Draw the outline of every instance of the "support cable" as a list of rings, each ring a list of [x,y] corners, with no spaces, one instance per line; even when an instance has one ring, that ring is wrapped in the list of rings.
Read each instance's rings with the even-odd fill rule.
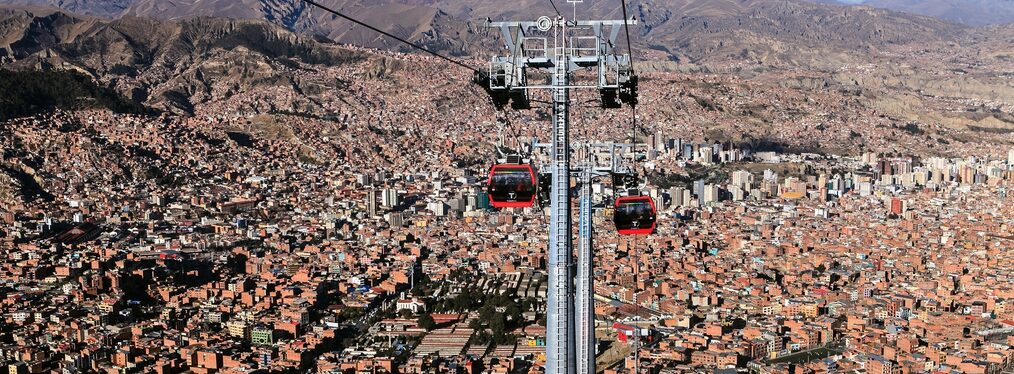
[[[557,7],[554,0],[549,0],[549,1],[557,15],[557,16],[562,17],[562,15],[558,8]]]
[[[476,73],[481,73],[479,70],[462,62],[435,52],[416,43],[414,43],[351,17],[320,4],[313,0],[302,0],[307,3],[330,13],[366,28],[398,41],[409,46],[439,58],[453,64],[470,70]]]
[[[431,50],[423,46],[392,34],[335,10],[325,6],[314,0],[304,0],[306,3],[361,26],[378,33],[398,41],[404,44],[431,55],[457,66],[470,70],[478,76],[482,76],[486,73],[461,61],[446,56]],[[491,99],[491,104],[495,107],[502,111],[504,120],[508,128],[513,134],[520,150],[520,141],[517,129],[513,127],[505,108],[497,105],[495,101]],[[555,10],[556,4],[551,0],[550,1]]]
[[[629,20],[627,11],[626,0],[621,0],[622,13],[624,18],[624,27],[627,45],[628,49],[628,53],[630,54],[631,60],[631,71],[634,72],[633,56],[633,52],[630,35],[629,29],[629,25],[627,21]]]
[[[631,41],[628,20],[628,16],[626,0],[621,0],[622,13],[625,21],[624,28],[627,45],[630,60],[631,76],[636,80],[636,72],[634,66],[634,54]],[[640,374],[640,354],[641,344],[640,327],[635,324],[634,370],[635,374]],[[634,286],[635,291],[634,298],[636,320],[640,323],[640,318],[641,306],[636,297],[637,293],[638,285],[639,266],[635,263]],[[636,140],[638,128],[637,120],[636,99],[631,104],[632,134],[632,143],[637,144]],[[640,262],[640,255],[634,257],[635,262]],[[632,249],[628,252],[633,253],[637,251]]]
[[[629,18],[628,16],[626,0],[621,0],[622,13],[624,20],[624,29],[630,62],[631,74],[636,80],[636,72],[634,68],[634,53],[632,46],[628,22]],[[632,121],[632,143],[637,144],[636,140],[638,128],[637,120],[636,99],[635,102],[631,104],[632,112],[631,111]]]

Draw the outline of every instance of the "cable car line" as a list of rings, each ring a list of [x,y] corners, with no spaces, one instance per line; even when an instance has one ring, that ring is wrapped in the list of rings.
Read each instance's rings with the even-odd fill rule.
[[[631,39],[630,35],[629,26],[625,21],[624,25],[624,29],[628,52],[630,59],[630,68],[632,77],[636,88],[637,77],[634,62],[634,51],[632,47]],[[631,104],[632,112],[631,117],[632,115],[632,143],[637,143],[636,136],[638,128],[637,124],[636,95],[635,98]],[[629,20],[628,16],[626,0],[621,0],[621,7],[624,20]]]
[[[460,61],[443,55],[433,51],[418,44],[409,41],[349,16],[320,4],[313,0],[302,0],[305,2],[330,13],[366,28],[376,32],[434,56],[456,65],[470,70],[477,74],[481,74],[481,71]]]
[[[496,97],[491,95],[490,100],[492,105],[504,114],[502,118],[518,144],[518,153],[508,156],[508,163],[495,165],[491,168],[487,187],[491,204],[497,208],[515,207],[519,208],[532,206],[536,199],[538,187],[538,178],[533,167],[522,160],[520,138],[518,131],[510,120],[505,105],[499,105]],[[656,209],[653,201],[650,197],[637,195],[618,198],[615,203],[614,212],[614,221],[620,234],[633,235],[651,234],[654,230]],[[487,92],[492,94],[489,83],[489,74],[458,60],[443,55],[418,44],[409,41],[320,4],[314,0],[303,0],[308,4],[385,36],[457,66],[473,71],[473,82],[482,85]],[[633,138],[636,143],[636,88],[637,80],[633,66],[633,51],[629,33],[629,25],[624,25],[628,49],[631,55],[631,70],[632,80],[627,88],[631,90],[632,119],[634,126]],[[625,0],[621,0],[624,18],[628,20]],[[554,1],[550,0],[551,5],[560,14]]]
[[[502,117],[507,128],[513,136],[516,142],[517,148],[517,153],[519,154],[521,153],[522,145],[520,139],[520,134],[517,128],[515,128],[512,122],[509,117],[509,113],[505,108],[501,108]]]
[[[306,3],[321,9],[334,15],[376,32],[431,55],[457,66],[473,71],[473,82],[482,86],[489,95],[490,101],[494,108],[503,112],[504,119],[510,129],[514,134],[515,139],[520,149],[520,141],[517,130],[513,126],[510,121],[504,105],[498,105],[489,86],[489,74],[463,62],[443,55],[418,44],[397,36],[330,8],[323,5],[313,0],[304,0]],[[556,7],[554,2],[553,6]]]
[[[561,13],[557,7],[554,0],[549,0],[549,1],[557,15],[557,16],[562,18],[563,17]]]
[[[624,27],[627,45],[628,49],[628,53],[630,54],[631,59],[630,64],[631,62],[631,71],[634,72],[633,55],[633,50],[631,46],[631,41],[629,29],[629,26],[627,22],[624,22]],[[627,11],[626,0],[621,0],[622,14],[625,21],[629,20]]]
[[[653,197],[641,195],[638,189],[640,184],[636,172],[629,172],[625,174],[614,174],[614,194],[621,189],[627,190],[616,198],[613,205],[613,221],[619,235],[649,235],[654,232],[657,222],[657,209]],[[631,40],[628,22],[624,22],[624,28],[629,60],[629,68],[630,80],[621,84],[621,99],[624,94],[628,95],[625,101],[631,105],[632,143],[637,144],[637,88],[638,80],[634,65],[634,52]],[[624,20],[629,22],[626,0],[621,0],[621,8]]]
[[[520,138],[519,134],[511,122],[502,98],[492,91],[489,73],[482,71],[463,62],[443,55],[420,45],[409,41],[320,4],[314,0],[304,0],[306,3],[361,26],[457,66],[473,71],[473,82],[482,86],[495,109],[502,111],[504,121],[518,144],[518,152],[512,155],[507,155],[508,163],[495,165],[491,168],[487,186],[488,195],[492,206],[496,208],[518,208],[531,207],[537,198],[538,184],[538,177],[533,167],[529,164],[522,160]],[[555,4],[550,0],[555,10]]]

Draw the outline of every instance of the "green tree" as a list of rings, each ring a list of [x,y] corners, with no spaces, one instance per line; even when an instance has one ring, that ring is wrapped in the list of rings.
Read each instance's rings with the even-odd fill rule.
[[[426,314],[421,315],[417,322],[419,326],[427,331],[431,331],[435,328],[436,324],[431,314]]]
[[[411,317],[412,315],[412,311],[408,309],[401,309],[399,312],[399,316],[402,318],[407,319]]]

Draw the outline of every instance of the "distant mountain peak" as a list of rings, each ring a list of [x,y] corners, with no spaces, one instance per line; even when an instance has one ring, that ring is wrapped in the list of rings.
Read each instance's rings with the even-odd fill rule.
[[[847,5],[861,5],[888,9],[938,18],[971,26],[980,26],[1010,24],[1014,22],[1014,0],[813,0],[817,2]]]
[[[641,22],[635,42],[647,53],[672,60],[705,63],[712,61],[740,61],[752,64],[804,64],[819,60],[832,64],[839,62],[820,57],[830,51],[839,51],[833,55],[848,57],[848,51],[880,49],[884,46],[953,39],[963,29],[956,25],[927,17],[865,7],[848,10],[844,7],[796,0],[642,0],[630,2],[634,14]],[[443,53],[458,55],[483,55],[491,43],[490,36],[475,26],[476,20],[488,17],[495,19],[532,19],[554,12],[545,0],[519,0],[507,5],[481,0],[374,0],[367,2],[348,0],[321,0],[325,5],[403,38],[418,42]],[[166,20],[180,20],[198,17],[265,20],[301,34],[324,36],[339,42],[369,47],[404,50],[403,45],[297,0],[115,0],[115,6],[98,7],[109,2],[94,0],[11,0],[73,8],[89,9],[91,13],[104,9],[121,13],[105,15],[114,19],[125,15]],[[581,16],[593,18],[618,18],[623,16],[614,2],[591,2],[581,5]],[[972,1],[1008,1],[1004,0],[967,0]]]

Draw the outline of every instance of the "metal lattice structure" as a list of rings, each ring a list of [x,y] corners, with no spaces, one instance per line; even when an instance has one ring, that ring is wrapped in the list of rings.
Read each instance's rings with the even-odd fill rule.
[[[578,285],[582,290],[577,295],[580,312],[575,319],[575,294],[572,290],[573,268],[571,203],[569,190],[571,145],[569,141],[570,89],[597,89],[603,98],[603,107],[618,107],[618,102],[635,95],[636,78],[632,74],[629,55],[617,55],[615,44],[621,28],[636,21],[568,21],[563,18],[540,17],[536,22],[487,22],[488,27],[499,29],[509,55],[493,57],[490,62],[489,79],[490,91],[502,94],[516,110],[530,108],[529,89],[549,89],[552,97],[552,129],[549,171],[552,175],[550,198],[550,217],[548,259],[548,296],[546,336],[546,374],[594,373],[594,316],[591,281],[591,233],[590,192],[582,198],[582,246]],[[597,73],[597,80],[572,86],[571,75],[580,70],[592,70]],[[551,77],[547,85],[530,83],[529,70],[544,70]]]
[[[581,249],[578,285],[582,291],[576,295],[580,312],[575,319],[575,294],[572,290],[573,268],[571,204],[569,190],[571,146],[569,142],[569,95],[571,89],[597,89],[602,96],[604,107],[616,107],[618,97],[621,101],[634,95],[636,80],[633,76],[628,55],[618,55],[615,46],[621,28],[637,21],[568,21],[563,18],[542,17],[534,22],[487,22],[487,26],[499,29],[509,55],[494,57],[490,63],[490,91],[506,94],[515,109],[530,108],[529,89],[550,89],[552,98],[552,135],[549,171],[552,175],[550,199],[550,217],[548,259],[547,355],[546,372],[550,374],[594,373],[594,323],[591,251],[591,212],[590,190],[582,197],[581,214],[582,222]],[[571,85],[570,76],[578,70],[594,70],[597,74],[595,81],[579,85]],[[532,68],[549,72],[549,84],[532,84],[528,73]],[[590,174],[587,175],[586,189],[590,189]]]

